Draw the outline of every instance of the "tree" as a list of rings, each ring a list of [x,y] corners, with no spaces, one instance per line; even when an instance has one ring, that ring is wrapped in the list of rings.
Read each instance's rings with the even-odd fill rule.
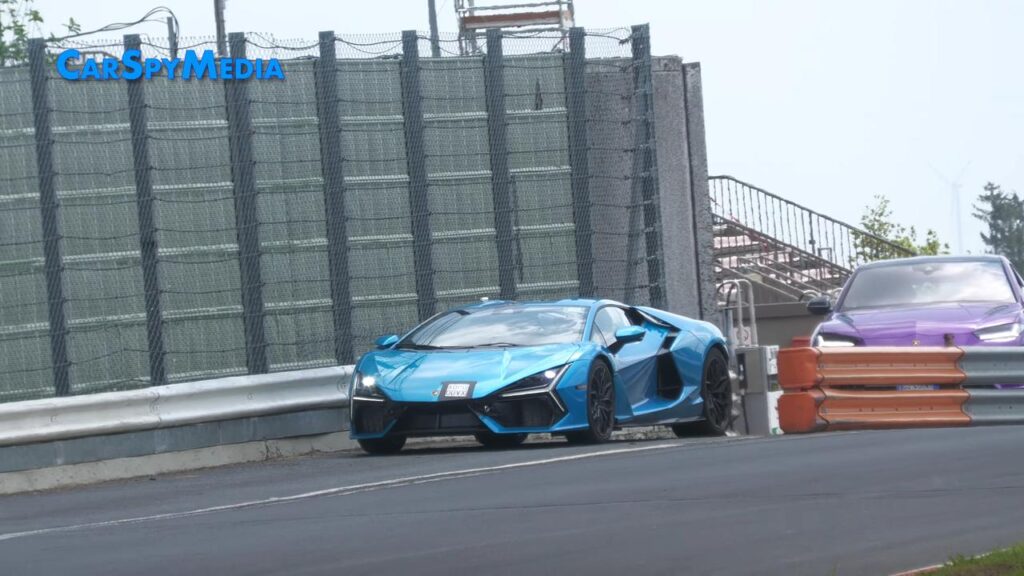
[[[34,6],[34,0],[0,0],[0,67],[23,64],[27,62],[28,54],[27,45],[32,28],[38,28],[44,21],[43,16]],[[71,17],[62,27],[70,34],[77,34],[80,30],[80,25]],[[50,40],[57,40],[51,34]]]
[[[1016,192],[1008,193],[1003,191],[1000,186],[990,182],[984,186],[985,193],[978,198],[978,202],[973,205],[973,216],[983,222],[988,230],[980,234],[988,252],[1005,256],[1019,269],[1024,265],[1024,202]]]
[[[27,60],[27,46],[29,35],[29,27],[33,24],[41,24],[43,19],[39,11],[34,8],[32,0],[0,0],[0,66],[4,66],[22,63]]]
[[[919,243],[916,227],[907,227],[894,221],[889,199],[883,195],[874,195],[874,206],[867,206],[861,218],[861,227],[871,235],[854,233],[854,240],[856,248],[855,264],[859,262],[873,261],[906,256],[911,254],[928,255],[945,254],[949,252],[948,244],[941,242],[936,232],[930,229],[926,231],[923,243]]]

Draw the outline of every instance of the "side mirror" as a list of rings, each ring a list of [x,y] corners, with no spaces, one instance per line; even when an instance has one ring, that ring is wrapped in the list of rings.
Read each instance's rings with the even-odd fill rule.
[[[807,309],[810,314],[817,315],[828,315],[832,310],[832,304],[831,299],[827,296],[817,296],[809,301],[807,304]]]
[[[390,348],[396,344],[399,340],[399,336],[392,334],[382,336],[375,341],[375,344],[378,349],[386,349]]]
[[[636,326],[627,326],[617,330],[614,335],[617,344],[621,345],[642,340],[644,337],[646,332],[642,327]]]

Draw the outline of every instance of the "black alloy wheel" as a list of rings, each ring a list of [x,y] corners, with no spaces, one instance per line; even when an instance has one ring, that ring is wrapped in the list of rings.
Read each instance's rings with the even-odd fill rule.
[[[609,440],[615,425],[615,392],[613,375],[607,363],[602,360],[595,360],[591,367],[588,380],[587,395],[587,406],[589,429],[567,433],[566,437],[570,443],[601,443]]]
[[[680,437],[684,437],[696,435],[715,436],[720,436],[725,434],[730,424],[732,405],[732,395],[731,382],[726,358],[720,349],[714,348],[708,352],[705,360],[701,393],[703,404],[703,420],[672,425],[673,432]]]

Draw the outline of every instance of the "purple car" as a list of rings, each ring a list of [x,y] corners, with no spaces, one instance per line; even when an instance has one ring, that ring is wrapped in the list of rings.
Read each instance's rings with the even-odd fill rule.
[[[819,347],[842,346],[966,346],[978,345],[1015,346],[1023,344],[1024,316],[1022,312],[1022,279],[1006,258],[999,256],[935,256],[883,261],[860,266],[845,285],[834,307],[828,297],[819,297],[808,303],[808,310],[813,314],[828,315],[812,335],[812,345]]]

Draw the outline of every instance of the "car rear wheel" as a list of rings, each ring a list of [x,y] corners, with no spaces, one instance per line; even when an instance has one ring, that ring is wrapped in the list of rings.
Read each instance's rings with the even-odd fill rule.
[[[406,441],[405,436],[391,436],[377,439],[360,439],[358,442],[362,449],[369,454],[374,455],[385,455],[398,453],[403,447]]]
[[[703,403],[703,420],[673,425],[672,430],[679,437],[685,437],[697,435],[714,436],[720,436],[725,434],[729,426],[732,408],[732,393],[731,384],[726,357],[719,348],[713,348],[708,353],[705,359],[701,392]]]
[[[587,411],[589,427],[584,430],[567,433],[565,438],[572,443],[601,443],[609,440],[613,431],[615,422],[615,395],[613,375],[608,365],[603,360],[595,360],[591,366],[587,386]]]
[[[497,434],[490,432],[481,432],[474,435],[476,441],[488,448],[513,448],[522,444],[527,438],[528,434]]]

